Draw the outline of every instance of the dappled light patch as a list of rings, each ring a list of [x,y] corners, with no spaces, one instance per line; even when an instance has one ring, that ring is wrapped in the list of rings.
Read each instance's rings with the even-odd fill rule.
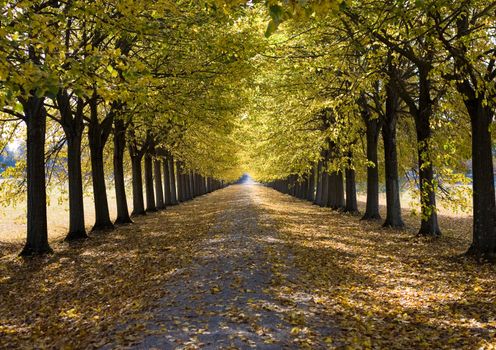
[[[445,235],[433,244],[432,239],[413,237],[415,219],[407,218],[409,229],[401,231],[380,228],[378,223],[361,222],[359,218],[330,211],[273,191],[259,189],[257,193],[261,198],[262,210],[268,212],[274,221],[274,226],[294,255],[293,263],[300,273],[295,281],[289,282],[283,278],[278,288],[280,294],[297,304],[299,293],[311,294],[315,311],[340,330],[329,343],[333,346],[350,346],[354,348],[491,348],[496,340],[496,292],[493,287],[496,271],[493,265],[480,265],[459,255],[470,242],[470,233],[466,228],[470,218],[461,219],[441,218],[440,223],[446,227]],[[283,276],[288,267],[281,261],[279,274]],[[317,325],[306,322],[304,326],[312,330]]]
[[[23,260],[17,257],[17,249],[12,249],[8,246],[1,251],[0,268],[0,293],[2,300],[0,307],[0,348],[58,348],[62,347],[85,348],[97,347],[112,343],[120,347],[134,342],[142,337],[144,320],[151,317],[146,311],[166,292],[162,288],[164,281],[175,276],[189,262],[198,242],[203,239],[216,215],[215,211],[209,209],[217,199],[216,194],[142,218],[136,218],[136,225],[123,227],[111,233],[93,235],[89,240],[71,246],[62,242],[53,242],[55,253],[44,258]]]

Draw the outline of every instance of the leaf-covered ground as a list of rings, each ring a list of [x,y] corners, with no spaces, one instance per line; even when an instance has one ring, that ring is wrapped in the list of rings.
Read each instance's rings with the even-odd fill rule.
[[[322,317],[327,319],[341,331],[333,338],[331,347],[343,348],[430,349],[496,349],[496,268],[491,265],[480,265],[462,257],[470,242],[470,218],[440,217],[444,236],[434,241],[415,237],[418,219],[407,216],[408,230],[400,231],[380,228],[380,222],[366,223],[355,217],[313,206],[308,203],[271,191],[259,190],[263,208],[275,221],[279,232],[287,247],[293,252],[295,264],[300,273],[296,282],[283,284],[279,293],[289,299],[298,300],[300,295],[309,295],[316,305],[321,305],[324,309]],[[307,323],[308,330],[312,333],[312,323]]]
[[[496,343],[496,309],[495,268],[490,265],[478,265],[459,256],[468,246],[470,222],[466,219],[441,217],[445,235],[436,241],[414,238],[416,220],[409,218],[409,229],[402,231],[382,229],[379,224],[359,221],[359,217],[333,212],[256,185],[236,185],[156,214],[136,219],[136,224],[105,234],[94,235],[89,241],[70,247],[61,242],[54,244],[55,254],[44,259],[24,261],[14,256],[19,247],[14,244],[0,247],[0,348],[121,348],[128,345],[137,348],[251,348],[383,348],[392,349],[443,348],[492,349]]]
[[[96,348],[111,342],[119,346],[132,343],[143,336],[143,320],[150,316],[147,311],[166,292],[163,287],[166,280],[173,279],[178,271],[189,264],[198,243],[205,237],[217,214],[218,194],[213,194],[162,212],[135,219],[135,225],[122,227],[113,232],[94,234],[88,241],[69,247],[65,242],[52,243],[55,253],[47,258],[24,261],[15,255],[21,248],[16,244],[5,244],[1,247],[0,274],[0,348],[22,349],[43,348]]]

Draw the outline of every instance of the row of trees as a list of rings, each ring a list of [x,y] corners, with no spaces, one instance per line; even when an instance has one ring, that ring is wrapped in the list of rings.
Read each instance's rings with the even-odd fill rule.
[[[110,218],[107,194],[108,182],[112,181],[115,189],[117,212],[116,224],[130,223],[126,192],[127,178],[132,177],[133,214],[140,215],[219,188],[222,184],[220,179],[229,180],[239,176],[236,157],[236,140],[230,136],[236,124],[238,111],[243,104],[243,97],[235,94],[234,83],[241,89],[252,69],[246,59],[255,46],[247,24],[237,20],[238,13],[224,11],[214,2],[171,1],[167,0],[136,2],[119,0],[91,1],[18,0],[1,3],[0,56],[1,150],[25,132],[25,159],[4,173],[3,194],[7,200],[15,200],[20,189],[27,191],[27,240],[21,255],[37,255],[49,252],[47,218],[47,188],[52,183],[61,183],[68,193],[70,224],[67,241],[87,238],[83,201],[88,181],[95,206],[95,222],[92,230],[107,230],[115,227]],[[143,187],[146,194],[146,206],[144,200]]]
[[[479,258],[494,259],[496,254],[496,214],[494,180],[494,115],[496,96],[496,39],[495,34],[496,2],[469,0],[454,4],[445,0],[387,2],[369,1],[274,3],[270,6],[271,21],[266,32],[274,45],[256,60],[260,71],[257,82],[263,98],[257,97],[245,126],[248,142],[254,151],[244,156],[253,160],[253,171],[258,178],[271,184],[278,189],[335,209],[356,212],[356,181],[367,183],[367,203],[363,219],[379,219],[379,185],[382,172],[386,190],[387,214],[383,225],[401,228],[404,224],[401,216],[400,193],[400,173],[414,182],[411,189],[418,194],[421,216],[420,235],[437,236],[441,234],[437,216],[437,202],[439,198],[456,206],[467,198],[467,172],[472,172],[473,241],[468,253]]]
[[[466,198],[467,164],[473,173],[474,240],[469,252],[479,258],[493,258],[496,253],[496,216],[493,161],[496,60],[495,16],[496,2],[468,0],[456,5],[444,0],[382,2],[377,0],[355,1],[188,1],[170,0],[135,2],[120,0],[85,2],[81,1],[23,0],[3,3],[0,45],[0,100],[3,112],[1,149],[20,132],[18,120],[24,122],[27,134],[25,167],[28,198],[28,243],[24,254],[41,253],[47,250],[39,240],[46,232],[45,182],[54,173],[67,177],[71,218],[70,238],[84,237],[82,203],[87,159],[97,216],[95,229],[109,228],[106,180],[113,180],[122,210],[128,169],[136,180],[140,177],[141,161],[145,158],[145,179],[152,174],[154,159],[177,159],[175,170],[190,172],[206,177],[232,180],[248,169],[259,180],[307,184],[319,204],[356,211],[355,188],[367,182],[367,204],[364,219],[379,219],[379,182],[384,177],[387,201],[386,226],[402,227],[400,196],[400,174],[414,181],[421,211],[420,235],[437,236],[441,233],[437,219],[437,203],[439,199],[457,206]],[[134,211],[142,212],[139,181],[134,181]],[[22,161],[15,173],[14,180],[22,177]],[[267,41],[259,34],[266,27]]]

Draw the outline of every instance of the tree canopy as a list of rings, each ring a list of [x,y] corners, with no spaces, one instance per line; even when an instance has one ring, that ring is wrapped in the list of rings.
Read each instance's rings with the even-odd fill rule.
[[[406,182],[418,199],[422,235],[437,236],[441,234],[436,215],[439,202],[460,209],[474,208],[474,242],[469,251],[479,258],[493,258],[496,254],[496,214],[494,188],[494,125],[496,62],[495,2],[469,0],[456,4],[442,0],[406,1],[275,1],[169,0],[132,2],[127,0],[93,1],[18,0],[1,2],[0,57],[1,151],[15,140],[24,139],[18,162],[3,173],[2,200],[9,203],[25,190],[28,198],[28,236],[25,255],[48,252],[45,188],[62,185],[70,201],[71,225],[67,239],[86,238],[82,199],[86,191],[93,194],[97,215],[94,230],[111,229],[106,191],[112,182],[118,198],[119,223],[130,221],[126,200],[126,180],[132,178],[133,214],[139,214],[167,203],[203,192],[200,187],[234,181],[245,172],[286,192],[305,186],[306,197],[323,206],[355,212],[357,186],[367,189],[367,208],[363,219],[379,219],[378,200],[381,184],[385,184],[388,208],[385,226],[401,227],[400,183]],[[142,178],[142,159],[147,201],[145,209]],[[166,182],[152,185],[164,174]],[[472,194],[473,203],[467,203],[468,193]]]

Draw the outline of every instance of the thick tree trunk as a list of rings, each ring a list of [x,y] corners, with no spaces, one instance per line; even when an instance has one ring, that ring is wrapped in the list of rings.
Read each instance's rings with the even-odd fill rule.
[[[188,201],[192,199],[191,188],[191,181],[190,172],[188,171],[184,173],[185,182],[184,180],[185,186],[186,201],[187,199]]]
[[[308,190],[309,184],[308,186],[309,178],[309,174],[305,174],[304,179],[300,184],[300,194],[299,198],[302,199],[306,199],[308,195]]]
[[[191,172],[189,171],[185,174],[186,180],[186,186],[187,199],[189,200],[193,199],[193,194],[192,179]]]
[[[309,174],[309,178],[308,184],[307,195],[306,199],[309,201],[313,201],[315,197],[315,165],[313,165]]]
[[[110,219],[107,197],[105,181],[104,167],[103,148],[104,146],[101,141],[99,126],[95,124],[90,123],[88,135],[89,136],[90,152],[92,171],[93,192],[95,211],[95,223],[91,231],[113,229],[114,227]]]
[[[335,172],[335,180],[336,178],[335,186],[336,206],[332,209],[339,210],[343,210],[345,207],[345,196],[344,183],[343,172],[341,171],[337,171],[339,172]]]
[[[171,182],[169,170],[169,162],[168,157],[164,158],[162,163],[163,167],[163,174],[164,194],[164,202],[166,207],[172,205],[171,192]]]
[[[164,194],[162,183],[162,163],[160,159],[156,158],[154,161],[154,172],[155,188],[156,206],[158,210],[162,210],[165,209]]]
[[[207,193],[206,186],[206,181],[205,177],[201,176],[201,191],[202,195],[205,195]]]
[[[349,167],[345,170],[346,184],[346,201],[344,211],[351,213],[359,213],[358,209],[356,191],[356,177],[355,170]]]
[[[321,205],[320,204],[322,200],[322,162],[323,161],[319,160],[317,168],[316,181],[316,194],[314,202],[314,204],[319,205]]]
[[[68,177],[69,197],[69,231],[65,239],[68,241],[83,239],[87,238],[84,215],[83,191],[81,161],[81,149],[82,133],[74,131],[73,133],[66,130],[67,146]]]
[[[77,99],[75,112],[71,106],[71,100],[67,90],[61,89],[57,95],[56,100],[61,117],[60,122],[63,128],[67,143],[68,182],[69,194],[69,231],[65,239],[68,241],[83,239],[87,238],[84,216],[83,193],[81,159],[81,150],[82,136],[84,128],[83,118],[84,108],[84,101]]]
[[[322,193],[321,202],[319,205],[322,207],[326,207],[328,206],[329,194],[329,174],[327,171],[327,163],[326,161],[323,165],[322,184]]]
[[[379,183],[378,160],[378,138],[380,130],[379,119],[371,119],[370,115],[367,111],[363,117],[366,125],[367,153],[367,159],[369,163],[367,167],[367,187],[366,210],[361,220],[376,220],[381,218],[379,211]]]
[[[193,195],[195,198],[199,196],[198,185],[198,177],[196,173],[194,173],[192,174],[193,186]]]
[[[153,164],[153,160],[151,154],[147,153],[144,158],[145,178],[146,200],[147,205],[146,210],[148,212],[156,212],[157,210],[154,193],[154,187]]]
[[[65,239],[68,241],[83,239],[87,238],[86,230],[84,222],[83,187],[81,168],[81,141],[84,127],[83,120],[83,105],[82,101],[78,99],[76,106],[76,113],[72,112],[70,97],[66,90],[61,90],[57,95],[57,103],[61,117],[60,121],[67,141],[67,167],[69,194],[69,231]]]
[[[188,199],[187,189],[186,176],[183,172],[182,174],[182,169],[179,175],[180,180],[181,196],[181,200],[182,202],[186,202]]]
[[[343,177],[342,172],[338,171],[333,171],[328,177],[328,194],[329,192],[327,206],[333,209],[333,210],[337,210],[344,209],[345,205],[344,192],[343,181]]]
[[[196,189],[195,180],[195,175],[193,172],[189,172],[189,177],[190,189],[190,193],[191,199],[195,198],[196,196],[195,187]]]
[[[331,208],[335,208],[337,204],[337,196],[336,191],[337,183],[336,185],[337,180],[335,175],[337,174],[333,171],[333,172],[329,173],[327,182],[328,182],[327,187],[327,201],[324,206]]]
[[[127,224],[132,223],[129,213],[126,193],[124,171],[124,153],[126,144],[125,133],[126,129],[123,119],[116,119],[114,122],[114,136],[113,140],[114,144],[113,162],[114,170],[114,184],[116,197],[117,215],[115,222],[115,224]]]
[[[48,242],[46,203],[45,159],[44,149],[45,151],[46,113],[43,103],[43,99],[33,96],[22,102],[24,109],[25,118],[27,129],[27,194],[27,238],[26,243],[20,255],[25,256],[41,255],[52,252]]]
[[[479,259],[483,259],[496,260],[496,209],[495,198],[494,175],[492,152],[492,142],[491,138],[490,127],[493,117],[493,113],[491,109],[483,104],[483,98],[464,101],[471,118],[472,136],[473,202],[473,241],[467,253],[475,256]]]
[[[142,168],[141,164],[142,156],[140,155],[135,155],[131,154],[132,170],[132,177],[133,199],[133,210],[132,215],[146,215],[144,203],[143,187],[142,172]]]
[[[288,193],[291,197],[292,196],[294,195],[294,184],[293,177],[291,174],[288,178]]]
[[[422,120],[417,123],[417,142],[418,152],[419,174],[419,180],[420,198],[422,217],[421,222],[421,226],[419,231],[419,235],[433,236],[437,236],[441,234],[438,224],[436,208],[434,173],[430,158],[428,142],[430,142],[430,128],[428,120]]]
[[[430,98],[430,83],[428,79],[428,71],[421,69],[419,72],[419,106],[417,115],[415,115],[415,120],[417,140],[419,174],[420,198],[422,216],[420,229],[418,234],[426,236],[440,236],[441,232],[438,225],[435,192],[436,184],[434,180],[434,173],[431,159],[430,150],[431,133],[430,120],[432,113],[432,102]]]
[[[383,142],[384,146],[386,198],[387,204],[387,212],[385,221],[383,225],[385,227],[401,228],[405,226],[402,218],[400,196],[400,190],[398,172],[398,166],[396,132],[396,126],[398,117],[399,103],[399,98],[393,86],[390,82],[387,87],[386,108],[382,131]]]
[[[90,111],[90,122],[88,128],[88,134],[92,172],[93,194],[95,210],[95,223],[91,231],[114,229],[114,226],[110,219],[105,180],[104,165],[104,157],[103,155],[105,144],[111,131],[114,118],[108,115],[101,123],[98,118],[97,101],[98,96],[95,94],[89,101]]]
[[[170,184],[171,198],[171,203],[174,205],[178,204],[178,199],[176,187],[176,178],[175,163],[172,155],[171,157],[170,155],[168,163],[169,167]]]
[[[185,202],[184,185],[184,178],[182,172],[183,171],[182,166],[180,162],[177,162],[177,185],[178,201],[181,202]]]

